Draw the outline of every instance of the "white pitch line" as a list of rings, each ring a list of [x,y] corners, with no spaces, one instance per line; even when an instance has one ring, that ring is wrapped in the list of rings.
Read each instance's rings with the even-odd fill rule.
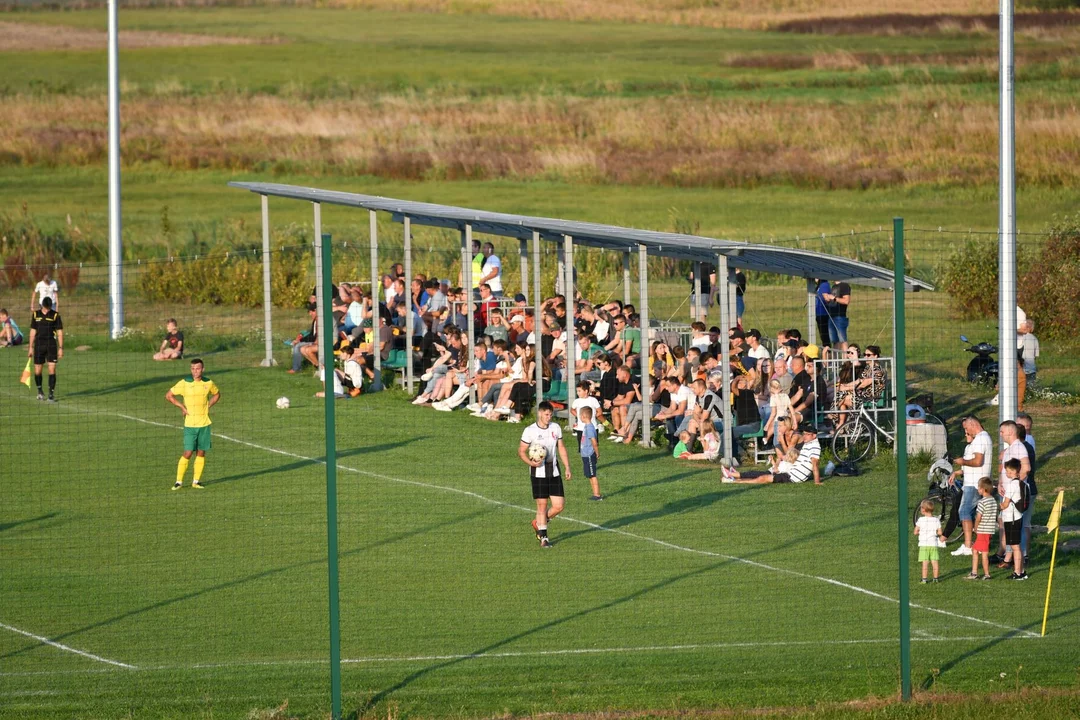
[[[563,520],[598,530],[640,540],[671,549],[736,562],[771,571],[821,582],[843,588],[885,601],[898,604],[899,600],[880,593],[835,579],[778,567],[745,558],[680,545],[655,538],[597,524],[561,514]],[[533,515],[534,509],[489,498],[478,493],[453,487],[403,479],[362,470],[338,463],[339,469],[391,482],[464,495],[498,506],[520,510]],[[975,617],[910,602],[910,607],[958,619],[962,619],[1034,638],[1041,637],[1037,633]],[[325,461],[235,438],[219,433],[220,438],[242,445],[280,455],[324,465]],[[178,430],[176,426],[117,413],[122,418],[141,423]]]
[[[462,660],[502,659],[657,652],[684,652],[704,650],[746,649],[780,647],[880,645],[898,643],[899,638],[887,638],[790,641],[730,642],[595,648],[575,648],[531,651],[515,651],[399,656],[379,656],[341,659],[342,664],[383,664],[429,662],[445,662]],[[187,665],[150,665],[133,668],[142,672],[168,672],[183,670],[326,665],[330,662],[326,659],[300,659],[296,660],[275,660],[198,663]],[[83,669],[54,671],[0,672],[0,677],[41,676],[102,673],[115,672],[105,669]],[[914,642],[983,642],[1001,639],[997,635],[944,637],[935,635],[912,637]],[[1037,639],[1033,637],[1017,635],[1014,639]]]
[[[53,641],[47,638],[0,622],[0,628],[5,629],[17,634],[30,638],[52,647],[103,663],[127,669],[134,670],[138,669],[136,666],[109,659]]]

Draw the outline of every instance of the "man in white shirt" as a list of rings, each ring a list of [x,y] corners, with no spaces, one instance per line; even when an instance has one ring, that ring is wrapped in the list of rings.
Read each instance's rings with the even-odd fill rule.
[[[760,473],[756,472],[741,474],[733,469],[722,466],[723,481],[747,484],[793,483],[798,484],[806,482],[812,477],[815,485],[822,485],[819,466],[821,448],[817,438],[818,432],[816,427],[810,423],[801,423],[798,429],[803,443],[798,458],[789,472]]]
[[[970,415],[961,420],[967,443],[963,457],[952,462],[959,467],[950,475],[950,483],[954,484],[957,477],[963,475],[962,497],[960,505],[959,515],[964,534],[964,544],[951,554],[955,556],[972,555],[974,521],[979,494],[977,489],[979,478],[991,476],[991,459],[993,452],[992,439],[976,417]]]
[[[532,490],[537,512],[531,524],[542,549],[552,547],[547,532],[548,521],[564,509],[565,496],[563,480],[571,480],[571,472],[560,426],[552,422],[553,406],[546,400],[537,405],[537,421],[524,429],[518,451],[519,458],[530,467]],[[546,452],[542,460],[530,460],[527,449],[534,443],[543,446]],[[558,460],[561,460],[564,473],[560,474]]]
[[[693,409],[696,405],[696,397],[690,388],[682,384],[678,376],[669,376],[663,381],[670,397],[670,405],[655,416],[655,420],[660,420],[665,423],[667,436],[669,443],[669,449],[673,449],[682,425],[686,417],[690,417]]]
[[[31,315],[40,307],[43,300],[47,297],[52,300],[52,310],[58,312],[58,299],[59,289],[56,281],[51,278],[50,274],[46,272],[40,281],[36,284],[31,298],[30,309]]]
[[[1026,482],[1031,471],[1031,467],[1027,448],[1024,442],[1019,440],[1016,421],[1004,421],[999,426],[999,432],[1003,446],[999,462],[999,469],[998,492],[1001,497],[1005,495],[1008,478],[1005,467],[1006,462],[1013,459],[1019,460],[1021,465],[1018,480]],[[1000,537],[1000,552],[998,557],[992,557],[990,561],[1001,563],[1005,561],[1009,552],[1004,530],[1003,528]],[[1012,562],[1011,557],[1008,562]]]
[[[494,254],[494,247],[492,243],[488,242],[483,244],[482,251],[484,258],[481,270],[481,277],[478,284],[488,284],[493,294],[497,296],[502,295],[503,291],[503,287],[501,279],[501,261],[499,257]]]
[[[761,336],[760,330],[753,328],[746,333],[746,341],[749,348],[748,355],[758,361],[771,358],[769,352],[760,342]]]

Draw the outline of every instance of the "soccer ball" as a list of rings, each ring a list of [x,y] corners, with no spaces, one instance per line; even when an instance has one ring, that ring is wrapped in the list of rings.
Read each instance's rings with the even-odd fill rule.
[[[276,402],[276,407],[281,410],[288,409],[290,406],[290,400],[286,397],[279,397]]]
[[[539,443],[535,443],[530,444],[527,450],[527,457],[534,462],[541,462],[546,458],[547,452],[546,448]]]

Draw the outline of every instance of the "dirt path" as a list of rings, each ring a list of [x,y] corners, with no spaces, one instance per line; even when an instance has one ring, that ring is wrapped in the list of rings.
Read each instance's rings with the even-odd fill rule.
[[[9,22],[0,22],[0,51],[81,50],[104,50],[107,45],[107,32],[73,27]],[[261,44],[269,41],[262,39],[131,30],[121,31],[119,39],[120,46],[125,49],[136,48],[252,44]]]

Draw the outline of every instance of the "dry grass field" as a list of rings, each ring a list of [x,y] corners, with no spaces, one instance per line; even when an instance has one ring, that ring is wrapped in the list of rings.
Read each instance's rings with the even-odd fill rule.
[[[101,50],[107,47],[107,32],[59,25],[42,25],[0,21],[0,52],[63,50]],[[120,32],[119,44],[126,49],[220,45],[241,45],[270,42],[265,39],[148,31],[128,30]]]

